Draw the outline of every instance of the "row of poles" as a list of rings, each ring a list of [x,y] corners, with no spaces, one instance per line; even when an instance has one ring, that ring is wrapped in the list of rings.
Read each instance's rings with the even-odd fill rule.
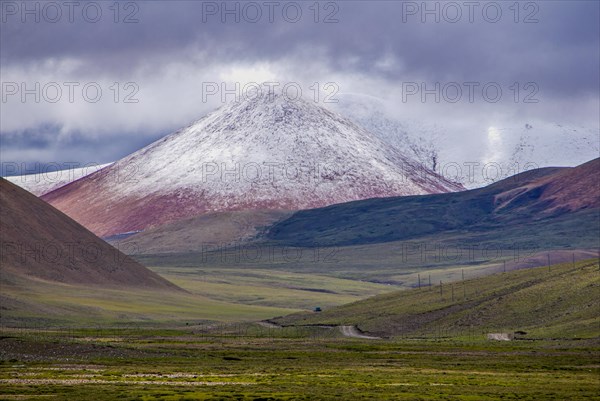
[[[463,292],[463,299],[466,299],[466,295],[465,276],[464,269],[461,269],[462,282]],[[451,300],[454,301],[455,299],[454,284],[452,283],[450,284],[451,292]],[[443,282],[441,279],[439,282],[440,297],[443,299]],[[550,254],[547,254],[547,263],[548,271],[551,272],[551,265]],[[417,276],[417,288],[421,289],[421,275],[420,272]],[[431,276],[432,275],[428,275],[428,287],[432,288]],[[507,269],[506,268],[506,261],[503,261],[503,273],[506,273]],[[572,257],[572,264],[575,268],[575,255],[573,252]]]

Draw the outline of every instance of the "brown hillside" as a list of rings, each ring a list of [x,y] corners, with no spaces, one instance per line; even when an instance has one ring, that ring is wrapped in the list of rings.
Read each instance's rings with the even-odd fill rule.
[[[105,242],[64,214],[33,195],[0,177],[0,243],[1,281],[3,285],[9,284],[17,277],[39,279],[63,283],[113,287],[129,287],[183,291],[178,287],[154,273]]]
[[[124,251],[133,250],[138,254],[177,253],[188,252],[207,251],[211,249],[239,245],[252,240],[259,235],[261,228],[268,227],[285,218],[290,216],[293,212],[267,210],[265,211],[234,211],[210,213],[183,220],[180,220],[141,232],[123,240],[119,241]]]
[[[583,209],[598,207],[600,203],[600,158],[598,158],[573,168],[545,169],[549,174],[540,175],[531,179],[523,179],[519,186],[515,186],[496,195],[495,202],[497,210],[508,209],[521,210],[525,209],[545,215],[551,215],[577,211]]]

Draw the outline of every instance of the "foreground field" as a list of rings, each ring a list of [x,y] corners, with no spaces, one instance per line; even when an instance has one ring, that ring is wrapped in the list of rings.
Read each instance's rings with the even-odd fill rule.
[[[469,340],[444,338],[425,340],[364,340],[339,338],[336,331],[316,328],[303,336],[277,337],[277,329],[238,335],[201,333],[193,328],[189,330],[84,330],[65,332],[35,332],[4,329],[0,345],[0,399],[105,400],[361,400],[596,400],[600,369],[598,362],[599,343],[595,340],[577,341],[549,341],[489,342],[480,337]]]

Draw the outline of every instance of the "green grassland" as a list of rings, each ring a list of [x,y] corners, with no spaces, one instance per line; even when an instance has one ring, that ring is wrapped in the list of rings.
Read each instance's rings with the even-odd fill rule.
[[[14,277],[2,284],[0,323],[45,323],[84,326],[97,323],[105,324],[135,322],[145,324],[175,324],[210,321],[221,322],[262,320],[316,307],[333,307],[386,292],[398,288],[393,286],[319,275],[266,270],[262,269],[156,267],[154,271],[189,292],[184,293],[128,288],[98,288]]]
[[[193,293],[200,294],[214,300],[238,304],[255,305],[292,309],[312,309],[316,306],[336,306],[390,291],[396,287],[368,282],[338,278],[324,275],[300,273],[264,269],[223,268],[156,267],[152,269],[172,282]]]
[[[197,335],[181,330],[160,330],[144,329],[130,330],[126,335],[104,332],[85,331],[41,334],[4,330],[0,341],[0,400],[148,400],[460,400],[464,401],[519,400],[596,400],[599,379],[598,342],[554,341],[489,342],[480,337],[472,339],[386,340],[371,341],[333,338],[276,338],[248,336]]]
[[[358,297],[364,291],[378,292],[380,287],[348,280],[281,272],[269,279],[267,271],[251,270],[237,271],[234,278],[227,272],[165,268],[162,273],[176,279],[190,294],[169,294],[86,289],[37,283],[27,301],[44,305],[48,314],[63,313],[63,322],[20,317],[20,325],[11,325],[4,308],[0,330],[0,400],[245,400],[445,400],[468,401],[518,400],[597,400],[600,372],[600,296],[600,275],[597,259],[530,269],[516,270],[444,284],[440,295],[440,286],[424,287],[386,293],[345,305],[326,307],[323,312],[297,313],[273,320],[282,326],[255,321],[282,314],[294,309],[233,303],[239,297],[266,290],[275,292],[270,300],[247,300],[259,303],[297,299],[302,292],[329,295],[314,289],[336,289],[340,299]],[[337,325],[356,325],[363,331],[383,336],[379,339],[345,338]],[[487,332],[526,331],[508,342],[486,340]],[[283,279],[300,292],[286,299],[286,289],[277,287]],[[203,276],[211,298],[222,292],[222,302],[196,294],[203,289]]]
[[[370,269],[360,267],[378,252],[385,259],[383,250],[354,249],[355,254],[344,263],[320,273],[309,262],[304,266],[283,263],[280,268],[248,266],[234,263],[227,266],[152,266],[154,271],[188,291],[188,294],[162,293],[137,289],[104,289],[52,283],[39,280],[23,282],[17,280],[9,285],[2,285],[2,322],[32,321],[84,325],[94,322],[184,323],[198,321],[242,321],[267,319],[303,310],[312,310],[318,305],[326,311],[334,307],[359,301],[370,297],[418,287],[420,281],[423,292],[431,280],[432,285],[454,282],[457,300],[464,293],[460,283],[463,275],[467,281],[466,290],[469,297],[476,286],[470,280],[501,272],[504,264],[498,260],[475,263],[463,262],[452,265],[449,260],[443,263],[422,266],[410,265],[396,268],[376,266]],[[507,270],[515,269],[515,262],[507,257]],[[533,262],[543,265],[547,254],[543,254]],[[397,254],[392,256],[401,261],[404,256]]]
[[[240,321],[264,319],[278,314],[288,313],[294,308],[278,308],[255,305],[244,305],[216,300],[197,294],[180,292],[147,290],[131,288],[97,288],[90,286],[81,286],[34,280],[15,279],[11,285],[2,285],[2,302],[1,321],[4,325],[8,324],[27,325],[31,324],[50,325],[63,325],[86,327],[90,325],[120,323],[160,324],[165,325],[199,321]]]
[[[157,273],[192,292],[202,294],[213,299],[228,302],[278,307],[290,307],[298,309],[311,309],[315,306],[335,306],[391,291],[418,287],[420,281],[424,285],[461,280],[463,276],[470,279],[503,271],[546,265],[549,257],[552,264],[564,260],[580,259],[594,257],[594,252],[582,250],[569,250],[542,252],[526,248],[474,248],[436,247],[435,243],[410,243],[402,242],[316,249],[300,248],[285,248],[288,254],[297,256],[286,260],[280,255],[281,248],[267,248],[273,257],[256,260],[232,257],[243,253],[243,250],[226,250],[231,253],[225,257],[217,252],[206,255],[147,255],[139,259]]]
[[[568,263],[530,269],[518,270],[450,283],[444,283],[422,288],[385,294],[327,310],[321,313],[300,313],[276,319],[277,323],[285,325],[356,325],[360,330],[382,336],[409,336],[413,337],[438,336],[442,333],[450,333],[455,336],[472,336],[474,332],[506,332],[525,331],[528,338],[597,338],[600,331],[600,275],[598,258],[574,263]]]

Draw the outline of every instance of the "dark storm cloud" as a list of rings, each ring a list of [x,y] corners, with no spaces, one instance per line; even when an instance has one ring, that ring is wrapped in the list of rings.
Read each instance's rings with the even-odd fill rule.
[[[286,22],[282,9],[285,2],[274,8],[274,22],[270,23],[263,2],[257,2],[264,14],[258,23],[251,23],[242,14],[239,23],[235,23],[231,14],[223,24],[220,15],[205,15],[208,5],[222,7],[223,2],[138,2],[139,10],[120,10],[120,20],[133,11],[137,23],[113,23],[114,16],[107,3],[102,3],[103,17],[98,23],[88,23],[75,11],[73,24],[65,16],[57,23],[39,22],[20,23],[19,15],[6,15],[7,22],[2,25],[2,65],[24,63],[46,58],[76,57],[91,61],[89,67],[105,71],[120,71],[135,68],[148,61],[159,64],[175,59],[185,59],[187,51],[194,49],[204,52],[204,62],[274,60],[293,55],[301,48],[317,47],[323,50],[319,56],[336,69],[358,70],[398,80],[418,76],[433,80],[489,81],[494,80],[519,80],[536,81],[544,90],[571,95],[578,92],[598,89],[599,3],[594,1],[570,2],[535,2],[537,10],[521,4],[518,24],[514,22],[515,15],[508,2],[500,3],[503,17],[496,23],[487,22],[482,7],[491,2],[481,2],[473,10],[473,22],[469,21],[469,9],[459,2],[462,17],[455,23],[447,22],[454,17],[454,10],[445,3],[429,2],[425,7],[440,9],[440,22],[436,23],[433,15],[426,15],[426,22],[422,23],[423,2],[387,2],[359,1],[337,2],[339,9],[333,16],[339,23],[315,23],[311,3],[300,3],[304,14],[298,23]],[[402,61],[403,68],[381,71],[374,67],[374,60],[390,54]],[[319,19],[334,11],[323,2]],[[537,23],[523,23],[530,13]],[[414,14],[406,14],[415,5],[420,9]],[[224,7],[235,8],[236,2],[230,2]],[[238,2],[241,11],[246,4]],[[347,63],[350,58],[356,59],[352,64]]]
[[[136,132],[117,132],[107,135],[96,137],[89,137],[79,132],[71,133],[68,138],[58,139],[62,127],[51,125],[42,125],[21,131],[3,132],[0,151],[0,176],[11,175],[32,174],[66,168],[81,167],[87,165],[97,165],[111,162],[123,157],[143,147],[165,135],[170,132],[160,132],[148,137]]]

